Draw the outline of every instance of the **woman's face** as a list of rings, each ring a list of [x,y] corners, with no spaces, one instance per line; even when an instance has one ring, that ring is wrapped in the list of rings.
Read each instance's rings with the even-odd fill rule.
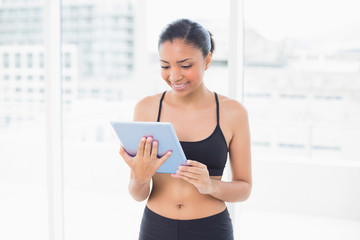
[[[210,63],[211,59],[211,53],[204,59],[202,52],[199,49],[195,48],[191,45],[187,44],[181,39],[174,39],[172,42],[168,41],[164,42],[159,48],[160,61],[161,67],[161,76],[174,91],[179,94],[184,95],[193,91],[203,84],[203,78],[204,72],[208,67]]]

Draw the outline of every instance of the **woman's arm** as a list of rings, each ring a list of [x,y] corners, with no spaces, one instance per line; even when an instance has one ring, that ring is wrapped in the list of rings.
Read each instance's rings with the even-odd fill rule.
[[[134,176],[133,171],[131,171],[130,181],[129,182],[128,189],[130,194],[135,200],[140,202],[145,200],[149,196],[150,190],[150,180],[142,180],[144,181],[134,178]]]
[[[230,182],[224,182],[220,180],[212,179],[212,192],[210,193],[209,194],[218,199],[228,202],[238,202],[247,200],[250,195],[251,189],[251,184],[245,181],[239,180],[234,180]]]
[[[170,151],[161,158],[157,158],[157,148],[158,144],[157,141],[153,141],[152,137],[143,137],[140,141],[136,156],[132,157],[128,155],[122,145],[120,149],[120,154],[127,164],[131,168],[130,181],[128,186],[129,192],[133,198],[137,201],[141,201],[145,200],[149,196],[150,190],[150,182],[153,176],[161,165],[171,155]],[[153,106],[154,97],[147,97],[140,101],[136,106],[134,112],[134,121],[154,121],[153,114],[151,106]]]
[[[230,143],[229,150],[232,178],[232,182],[224,182],[213,179],[212,182],[212,191],[211,195],[219,199],[230,202],[246,201],[250,195],[252,186],[251,165],[251,148],[249,124],[247,111],[241,104],[234,102],[230,103],[235,111],[233,111],[233,120],[231,124],[234,130],[232,139]]]

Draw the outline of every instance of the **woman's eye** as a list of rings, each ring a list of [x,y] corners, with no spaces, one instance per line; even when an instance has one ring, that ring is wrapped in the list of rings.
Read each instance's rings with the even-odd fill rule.
[[[184,68],[189,68],[193,65],[184,65],[186,66],[181,66]]]
[[[170,67],[168,66],[161,66],[162,69],[168,69]]]

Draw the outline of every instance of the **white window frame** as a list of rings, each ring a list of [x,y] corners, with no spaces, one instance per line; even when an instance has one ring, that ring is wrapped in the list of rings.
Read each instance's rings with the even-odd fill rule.
[[[64,192],[63,153],[62,128],[62,117],[61,72],[61,0],[44,0],[44,6],[43,10],[44,18],[44,40],[45,46],[44,51],[46,88],[46,140],[47,174],[48,196],[49,237],[49,240],[64,240]]]
[[[240,100],[243,104],[244,100],[244,34],[244,23],[243,0],[229,0],[229,52],[228,58],[229,84],[229,97],[233,99]],[[229,210],[235,230],[235,238],[238,239],[240,234],[239,228],[238,219],[240,219],[239,213],[241,209],[239,204],[229,203],[228,202],[227,206]],[[231,171],[229,167],[225,173],[228,180],[231,180]]]

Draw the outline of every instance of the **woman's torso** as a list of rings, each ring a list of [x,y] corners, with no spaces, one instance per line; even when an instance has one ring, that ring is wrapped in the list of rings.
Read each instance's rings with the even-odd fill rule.
[[[215,198],[207,194],[201,194],[195,186],[181,179],[171,177],[171,174],[157,173],[153,176],[153,184],[151,193],[148,200],[147,205],[151,210],[165,217],[176,219],[192,219],[201,218],[213,215],[223,211],[226,207],[225,203],[221,200]],[[219,138],[224,141],[221,143],[228,149],[229,144],[231,137],[231,130],[223,127],[222,122],[227,120],[219,120],[218,116],[222,116],[221,111],[217,112],[218,103],[214,100],[198,108],[184,108],[180,109],[168,102],[165,98],[157,111],[159,111],[158,120],[165,122],[172,122],[179,139],[182,143],[183,147],[192,146],[196,147],[200,142],[204,144],[208,142],[220,141]],[[212,178],[220,180],[221,176],[219,170],[210,170],[218,176],[209,176]],[[160,97],[157,97],[160,104]]]

